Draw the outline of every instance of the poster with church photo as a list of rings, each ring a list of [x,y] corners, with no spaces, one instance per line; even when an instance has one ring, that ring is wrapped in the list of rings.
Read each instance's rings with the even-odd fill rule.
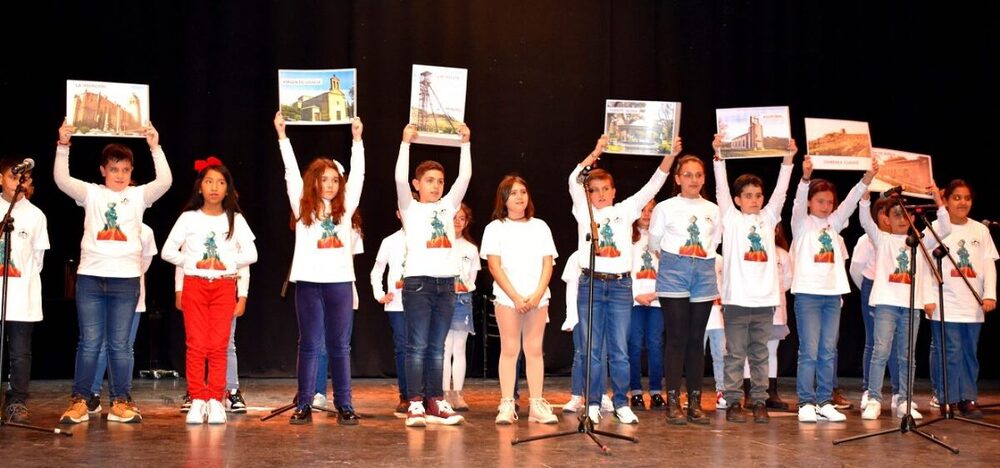
[[[326,125],[349,124],[357,114],[357,90],[356,69],[346,69],[298,70],[278,70],[279,96],[280,110],[288,125]]]
[[[717,125],[717,133],[722,134],[722,143],[719,152],[722,159],[734,159],[768,157],[782,157],[786,154],[791,134],[789,112],[789,107],[750,107],[746,108],[736,108],[716,109]]]
[[[468,69],[413,64],[412,71],[409,123],[417,127],[418,135],[414,143],[448,146],[461,146],[461,138],[457,131],[464,121]]]
[[[807,152],[810,156],[814,169],[868,171],[871,167],[872,146],[868,122],[846,120],[805,118],[805,127],[807,142]]]
[[[671,152],[673,142],[678,134],[680,121],[681,103],[676,102],[627,100],[606,100],[604,132],[609,137],[605,153],[662,156]]]
[[[145,138],[144,128],[149,119],[149,85],[93,81],[67,80],[66,107],[66,115],[67,123],[75,128],[74,136],[99,136]]]
[[[889,149],[877,148],[872,148],[872,152],[879,165],[879,170],[869,187],[869,191],[881,193],[898,186],[902,187],[904,195],[917,198],[934,199],[930,189],[934,184],[932,171],[931,156]]]

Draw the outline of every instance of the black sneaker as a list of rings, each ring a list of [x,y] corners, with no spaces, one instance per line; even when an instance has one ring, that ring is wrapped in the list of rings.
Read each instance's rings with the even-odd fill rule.
[[[229,411],[234,414],[247,413],[247,406],[241,393],[239,389],[231,389],[227,396],[227,399],[229,403]]]
[[[665,411],[667,406],[666,402],[663,397],[660,393],[655,393],[651,395],[650,409],[654,411]]]
[[[87,407],[87,411],[91,414],[100,413],[102,410],[99,394],[94,394],[86,401]]]
[[[183,397],[183,401],[180,409],[181,413],[186,413],[190,410],[192,402],[191,396],[188,392]]]
[[[338,424],[345,425],[358,425],[360,418],[354,411],[352,407],[348,406],[342,407],[337,407],[337,418]]]
[[[312,422],[311,409],[311,405],[304,405],[296,408],[293,414],[290,418],[289,423],[295,425],[307,424]]]
[[[646,408],[643,396],[640,392],[635,394],[630,397],[630,406],[633,411],[645,411]]]
[[[6,406],[4,410],[4,417],[7,423],[25,424],[29,422],[29,413],[27,407],[23,403],[15,402]]]

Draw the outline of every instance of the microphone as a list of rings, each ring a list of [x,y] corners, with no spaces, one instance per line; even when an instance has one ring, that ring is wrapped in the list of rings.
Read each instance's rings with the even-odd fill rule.
[[[992,221],[987,219],[985,219],[980,222],[988,228],[992,228],[991,229],[1000,227],[1000,222],[996,221]]]
[[[598,157],[593,164],[585,166],[584,167],[579,174],[577,178],[577,183],[583,184],[593,169],[597,167],[597,162],[600,162]]]
[[[23,161],[12,168],[12,174],[16,175],[24,173],[30,171],[34,168],[35,164],[34,160],[30,158],[25,158]]]
[[[917,212],[921,212],[925,210],[929,210],[936,211],[939,207],[935,204],[914,204],[912,205],[904,205],[904,209],[912,210]]]
[[[885,197],[899,196],[901,195],[903,191],[903,187],[901,186],[896,186],[884,191],[882,195]]]

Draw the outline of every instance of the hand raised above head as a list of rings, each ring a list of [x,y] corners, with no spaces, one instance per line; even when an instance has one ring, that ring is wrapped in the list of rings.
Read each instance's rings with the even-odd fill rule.
[[[413,124],[409,124],[404,127],[402,135],[402,141],[405,143],[412,143],[417,137],[417,126]]]
[[[147,124],[144,128],[145,137],[148,144],[151,150],[156,150],[159,146],[159,134],[153,125],[151,121],[147,121]]]
[[[64,119],[58,131],[58,144],[63,145],[69,145],[72,135],[75,131],[75,127],[71,126],[68,122],[68,118],[64,118]]]
[[[364,127],[360,117],[355,117],[352,119],[351,126],[352,136],[354,141],[362,141],[363,126]]]
[[[458,133],[462,138],[462,143],[466,143],[470,142],[471,138],[471,131],[469,127],[465,123],[461,123],[458,129]]]

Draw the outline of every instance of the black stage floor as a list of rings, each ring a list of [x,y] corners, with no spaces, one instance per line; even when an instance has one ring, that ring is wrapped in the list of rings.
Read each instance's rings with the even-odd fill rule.
[[[134,380],[133,395],[145,418],[141,424],[108,423],[105,414],[84,424],[58,426],[73,433],[69,438],[7,426],[0,429],[0,467],[31,466],[179,466],[216,467],[352,465],[357,466],[588,466],[611,463],[620,466],[936,466],[998,466],[996,451],[1000,448],[1000,431],[951,419],[921,428],[960,450],[957,456],[915,433],[893,433],[834,446],[833,440],[901,426],[886,410],[878,421],[862,421],[857,408],[849,411],[846,423],[799,424],[794,413],[773,413],[770,425],[726,423],[723,412],[714,410],[714,392],[705,394],[703,404],[713,420],[708,426],[667,426],[662,412],[638,412],[639,425],[620,425],[608,414],[597,429],[638,437],[638,443],[603,437],[613,454],[606,457],[589,437],[583,433],[511,446],[511,439],[574,429],[579,425],[574,415],[563,416],[559,425],[543,425],[527,422],[527,395],[522,395],[522,415],[515,426],[498,427],[493,422],[499,397],[498,381],[469,378],[466,385],[466,399],[472,408],[464,426],[409,428],[391,414],[397,396],[394,379],[354,379],[353,386],[355,408],[366,417],[358,427],[338,426],[336,418],[317,413],[311,425],[289,426],[289,412],[264,422],[259,418],[289,402],[296,388],[294,379],[242,379],[242,388],[251,411],[244,415],[231,415],[226,426],[188,426],[178,409],[184,390],[184,380]],[[68,401],[70,381],[33,381],[30,405],[32,424],[53,429]],[[547,378],[547,399],[555,406],[567,401],[568,378]],[[981,404],[1000,403],[1000,382],[982,382]],[[916,399],[926,419],[937,416],[928,407],[928,381],[918,381]],[[784,399],[794,404],[794,379],[783,378],[780,385]],[[985,410],[987,422],[1000,423],[1000,408]],[[858,379],[841,379],[846,389],[860,386]],[[847,394],[856,404],[861,392],[848,390]]]

